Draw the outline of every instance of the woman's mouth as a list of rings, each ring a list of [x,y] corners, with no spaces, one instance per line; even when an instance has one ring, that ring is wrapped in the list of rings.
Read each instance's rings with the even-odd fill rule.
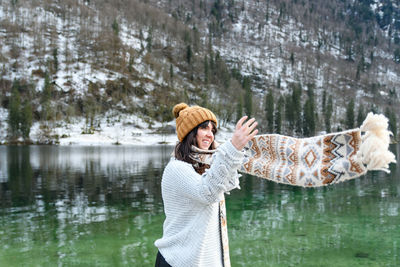
[[[210,140],[203,140],[202,142],[203,144],[208,146],[208,144],[209,146],[211,142],[210,141]]]

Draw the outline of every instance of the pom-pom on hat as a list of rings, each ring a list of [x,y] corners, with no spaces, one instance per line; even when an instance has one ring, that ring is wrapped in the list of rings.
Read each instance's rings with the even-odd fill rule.
[[[217,119],[215,115],[209,109],[198,106],[194,106],[190,107],[185,103],[181,103],[176,105],[175,105],[173,109],[173,113],[176,119],[176,128],[179,141],[182,142],[186,135],[197,126],[202,123],[209,120],[214,122],[217,126]]]

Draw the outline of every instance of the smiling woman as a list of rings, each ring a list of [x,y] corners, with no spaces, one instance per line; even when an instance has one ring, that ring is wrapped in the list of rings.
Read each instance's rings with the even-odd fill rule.
[[[199,125],[197,132],[196,139],[197,147],[201,149],[208,150],[211,146],[214,140],[214,136],[216,132],[216,128],[215,124],[211,121],[206,121]]]
[[[203,150],[209,150],[215,148],[214,138],[217,131],[217,127],[214,121],[208,120],[203,122],[190,131],[184,139],[176,145],[175,150],[175,159],[183,161],[191,164],[194,168],[199,174],[203,174],[206,168],[210,168],[209,164],[204,164],[196,162],[190,155],[194,146]]]
[[[212,135],[212,142],[209,134],[207,142],[211,141],[209,146],[204,149],[214,148],[213,143],[215,135],[217,131],[217,120],[215,115],[210,110],[197,106],[189,107],[184,102],[175,106],[173,110],[173,113],[176,119],[176,125],[177,135],[180,142],[175,146],[175,158],[193,165],[198,173],[202,174],[205,168],[204,164],[195,164],[195,161],[189,157],[193,145],[200,148],[198,144],[202,143],[200,135],[205,137],[206,133],[203,131],[211,122],[213,137]],[[202,147],[206,147],[203,144]]]
[[[154,243],[159,250],[156,260],[156,266],[230,266],[224,193],[239,187],[239,176],[237,171],[243,158],[242,148],[259,132],[255,129],[257,122],[253,119],[246,121],[246,116],[239,120],[231,140],[218,147],[213,163],[209,165],[194,161],[190,156],[193,148],[204,150],[216,149],[214,139],[217,129],[217,118],[209,109],[197,106],[190,107],[184,103],[174,106],[173,112],[176,119],[176,128],[179,142],[175,148],[175,156],[171,158],[164,171],[161,184],[164,209],[166,217],[163,227],[163,236]]]

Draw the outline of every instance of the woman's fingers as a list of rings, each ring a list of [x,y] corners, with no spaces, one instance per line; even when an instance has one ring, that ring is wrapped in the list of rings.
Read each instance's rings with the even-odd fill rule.
[[[254,123],[250,125],[248,129],[249,129],[249,133],[252,133],[255,128],[258,124],[256,121]]]
[[[254,130],[249,136],[249,140],[253,138],[258,132],[258,129]]]
[[[253,118],[249,120],[242,126],[246,127],[249,127],[255,120],[255,118]]]
[[[236,127],[236,129],[240,129],[243,125],[243,123],[248,117],[249,116],[244,116],[237,122]]]
[[[249,117],[245,116],[244,116],[237,122],[236,129],[232,137],[232,144],[239,150],[243,149],[243,148],[248,142],[251,139],[258,133],[258,130],[254,128],[256,128],[258,124],[253,117],[252,119],[251,119],[246,122],[244,121]]]

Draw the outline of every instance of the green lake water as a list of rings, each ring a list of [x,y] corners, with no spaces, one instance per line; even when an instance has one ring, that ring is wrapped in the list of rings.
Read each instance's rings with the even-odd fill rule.
[[[161,236],[164,217],[160,185],[163,168],[168,162],[172,147],[68,147],[48,146],[0,147],[0,266],[154,266],[156,251],[153,242]],[[392,163],[390,175],[383,172],[372,172],[361,178],[336,185],[314,189],[308,189],[276,184],[259,178],[246,175],[241,178],[241,190],[234,190],[226,197],[231,260],[233,266],[400,266],[400,168]],[[392,146],[392,150],[396,153],[400,148]]]

